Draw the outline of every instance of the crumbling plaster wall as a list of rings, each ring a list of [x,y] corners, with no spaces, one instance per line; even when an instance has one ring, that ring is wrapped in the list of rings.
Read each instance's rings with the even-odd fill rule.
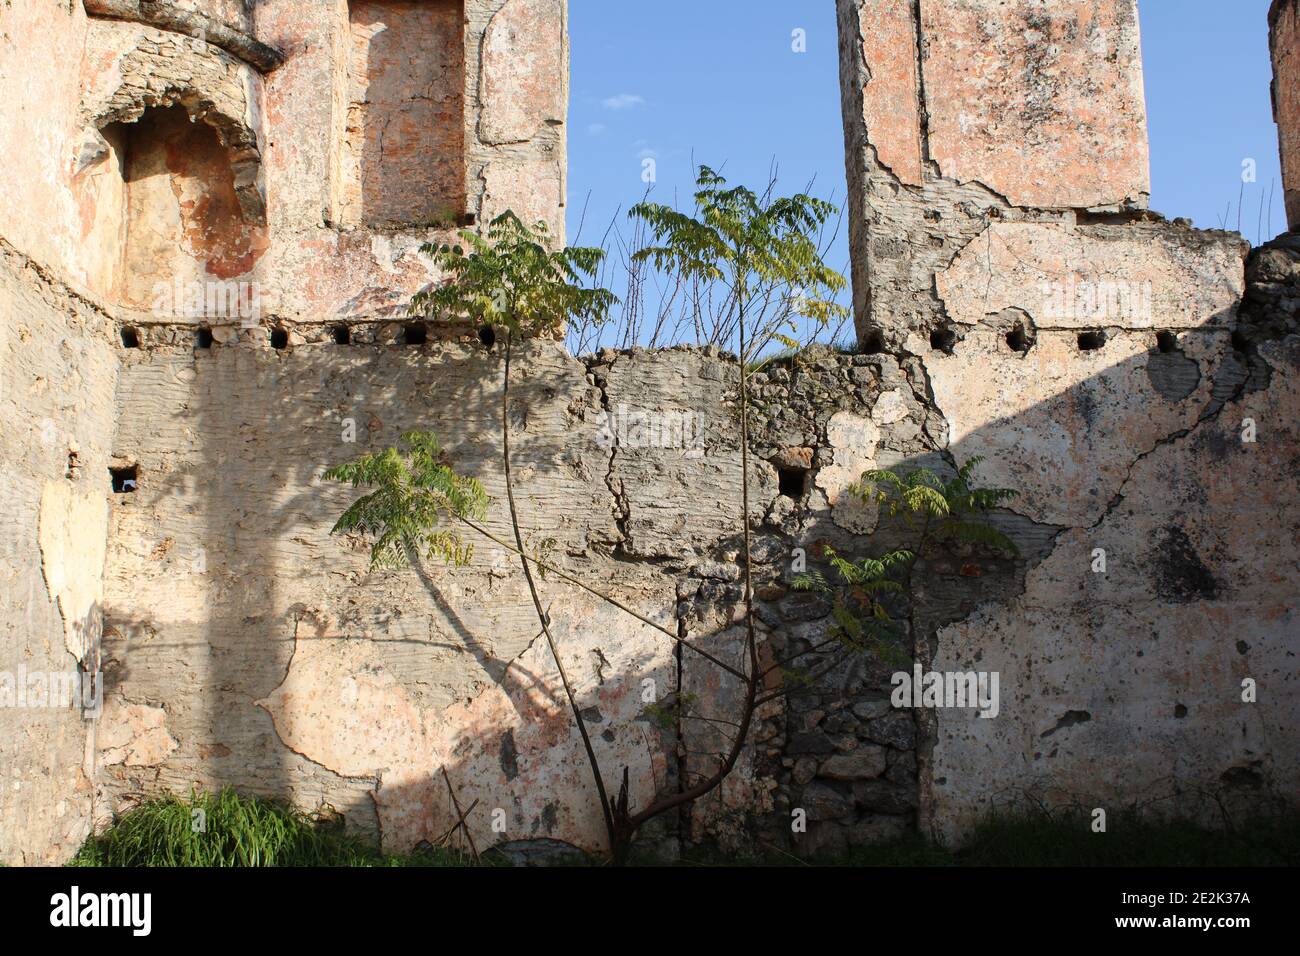
[[[114,422],[113,401],[117,365],[112,320],[7,243],[0,242],[0,413],[7,424],[0,431],[0,472],[6,492],[0,510],[0,809],[0,865],[60,863],[76,851],[89,831],[94,771],[94,723],[83,719],[82,698],[53,700],[49,693],[53,676],[61,687],[97,669],[105,550],[109,526],[105,488]]]
[[[438,431],[453,467],[482,481],[493,500],[486,526],[509,539],[499,458],[501,356],[477,347],[313,343],[278,352],[239,344],[198,351],[159,344],[127,355],[120,379],[118,451],[139,466],[140,490],[114,497],[107,591],[104,805],[121,809],[139,796],[198,785],[288,796],[306,808],[328,803],[397,851],[440,836],[455,822],[443,769],[463,806],[480,801],[470,820],[478,845],[548,836],[599,851],[605,838],[582,752],[513,555],[480,538],[468,567],[368,573],[365,543],[328,534],[352,493],[319,481],[322,469],[418,428]],[[726,659],[737,653],[739,460],[735,361],[711,351],[609,352],[576,361],[558,345],[537,343],[515,364],[514,467],[526,538],[566,571]],[[865,545],[851,507],[836,518],[822,485],[842,490],[832,467],[924,456],[926,411],[911,398],[906,373],[887,357],[829,355],[801,367],[760,374],[753,484],[764,659],[815,643],[829,625],[829,604],[789,591],[792,547]],[[849,837],[889,836],[915,826],[915,737],[910,716],[887,714],[888,675],[858,666],[837,674],[838,687],[799,696],[797,713],[781,704],[766,707],[757,747],[714,802],[664,821],[651,833],[667,853],[680,837],[751,847],[756,829],[789,844],[788,807],[819,800],[811,832],[791,849],[842,849]],[[695,727],[658,727],[648,706],[697,692],[703,712],[734,720],[734,687],[662,633],[552,577],[542,584],[545,605],[611,785],[627,765],[634,808],[709,767],[713,746]],[[620,415],[701,414],[698,445],[650,448],[620,430]],[[784,453],[802,452],[813,478],[806,501],[780,496],[773,464]],[[492,828],[495,809],[504,810],[504,832]]]
[[[346,166],[340,156],[348,114],[348,84],[342,72],[350,59],[348,6],[340,0],[323,5],[292,0],[272,0],[256,7],[257,38],[289,54],[287,63],[265,79],[266,167],[268,190],[278,199],[270,221],[272,241],[264,267],[264,308],[270,316],[305,322],[384,315],[403,308],[410,294],[432,279],[427,262],[417,251],[421,243],[450,237],[448,229],[377,230],[341,225],[336,185]],[[561,0],[466,0],[464,7],[464,171],[467,212],[483,223],[510,207],[530,220],[545,220],[556,235],[563,236],[565,144],[568,92],[566,4]]]
[[[1031,797],[1113,807],[1151,800],[1184,812],[1203,812],[1212,797],[1257,809],[1300,790],[1295,760],[1295,486],[1280,477],[1294,470],[1294,321],[1277,301],[1242,318],[1247,245],[1233,234],[1196,231],[1147,212],[1147,148],[1135,1],[1006,5],[992,0],[921,1],[841,0],[839,7],[856,317],[864,344],[919,360],[925,385],[918,393],[940,420],[933,430],[954,466],[984,455],[987,480],[1021,492],[1009,508],[1052,536],[1050,553],[1023,581],[1023,591],[943,625],[918,613],[918,656],[935,670],[999,670],[1004,702],[996,720],[943,710],[921,713],[921,819],[926,830],[957,840],[993,805]],[[1256,444],[1241,441],[1247,418],[1274,424]],[[1246,676],[1268,688],[1253,705],[1241,701]],[[1290,263],[1280,251],[1271,262],[1288,282]],[[1107,571],[1094,573],[1098,549],[1105,550]]]
[[[762,712],[737,774],[715,794],[647,834],[669,854],[683,841],[828,853],[918,827],[956,839],[994,802],[1026,794],[1118,806],[1153,797],[1195,811],[1206,792],[1250,808],[1296,793],[1295,556],[1296,250],[1286,243],[1255,253],[1247,286],[1240,239],[1168,224],[1146,211],[1146,142],[1133,3],[839,2],[857,315],[867,354],[810,353],[755,375],[753,513],[762,661],[771,662],[826,638],[828,602],[790,589],[793,553],[878,551],[901,541],[846,489],[866,467],[926,464],[942,472],[986,454],[982,478],[1022,492],[997,523],[1021,545],[1019,558],[976,549],[928,556],[900,613],[919,663],[943,669],[998,669],[1004,697],[996,720],[891,708],[889,663],[856,658]],[[50,146],[22,154],[36,187],[0,200],[7,297],[22,318],[0,326],[16,421],[52,420],[59,441],[4,449],[19,486],[4,598],[14,652],[45,667],[84,664],[102,601],[106,700],[96,733],[100,821],[145,795],[224,785],[335,809],[397,851],[440,836],[453,824],[449,779],[479,843],[547,836],[598,849],[604,838],[586,767],[513,556],[482,540],[468,568],[369,574],[364,542],[328,535],[350,492],[320,482],[321,469],[419,428],[440,432],[452,465],[483,480],[495,502],[487,526],[508,538],[498,463],[501,356],[464,343],[401,347],[397,310],[430,276],[415,247],[441,231],[353,229],[337,221],[347,105],[347,4],[268,0],[242,12],[229,2],[195,5],[286,53],[285,65],[264,74],[222,52],[131,23],[86,20],[78,2],[3,18],[7,130]],[[740,655],[739,460],[734,358],[707,349],[569,356],[555,343],[535,343],[515,365],[516,477],[527,535],[562,567],[727,661]],[[266,313],[255,327],[218,326],[211,348],[194,348],[192,323],[125,312],[107,300],[115,248],[113,160],[86,131],[176,101],[233,142],[249,216],[264,199],[268,246],[253,268]],[[732,718],[738,686],[654,628],[552,578],[543,595],[610,782],[628,766],[634,806],[710,771],[726,741],[707,720],[660,728],[646,707],[692,694],[703,717]],[[567,49],[561,0],[466,0],[465,150],[467,209],[482,220],[508,206],[562,228]],[[72,710],[17,721],[13,767],[23,785],[0,804],[5,859],[62,860],[84,834],[92,808],[86,727]],[[702,416],[700,444],[666,449],[609,435],[625,411]],[[70,528],[108,521],[102,595],[95,549],[70,548]],[[14,64],[28,47],[63,65],[80,56],[79,82]],[[107,464],[137,466],[140,486],[104,504]],[[779,494],[777,467],[807,470],[805,495]],[[116,321],[139,328],[141,349],[116,349]],[[328,325],[356,321],[351,346],[333,345]],[[268,348],[265,325],[288,326],[288,349]],[[1259,703],[1239,702],[1243,677],[1259,681]],[[791,831],[791,810],[807,811],[807,833]],[[1091,573],[1099,546],[1109,555],[1106,575]],[[1258,442],[1240,441],[1246,418],[1257,424]],[[195,83],[147,82],[198,71]]]
[[[14,489],[5,564],[5,669],[98,666],[87,645],[97,632],[103,554],[94,542],[108,522],[109,466],[136,463],[130,439],[114,444],[116,370],[127,326],[145,350],[164,343],[191,350],[196,325],[211,326],[216,345],[243,340],[265,350],[268,325],[286,325],[294,342],[326,339],[333,322],[388,316],[434,276],[418,245],[450,236],[449,228],[367,230],[342,227],[331,219],[332,156],[338,152],[342,105],[328,95],[343,68],[339,46],[347,31],[347,4],[301,0],[197,0],[185,4],[283,51],[284,65],[260,69],[209,43],[136,22],[87,16],[81,0],[60,0],[0,7],[0,133],[13,148],[8,170],[23,187],[0,195],[0,238],[5,242],[4,385],[11,421],[29,423],[6,434],[3,463]],[[567,33],[564,0],[466,0],[463,25],[464,146],[465,212],[479,222],[511,207],[563,237],[564,128],[567,106]],[[152,110],[175,106],[212,128],[225,150],[239,216],[268,237],[251,245],[253,265],[246,269],[178,269],[173,277],[247,281],[256,288],[256,316],[142,311],[140,294],[122,296],[131,198],[123,134]],[[10,712],[5,711],[8,776],[0,806],[3,860],[54,861],[68,858],[87,831],[94,750],[79,714]],[[162,760],[177,747],[159,708],[118,695],[100,725],[99,751],[110,767]],[[400,335],[401,324],[361,323],[358,341]],[[327,781],[315,787],[345,807],[356,785]],[[181,192],[159,222],[206,201]],[[173,435],[178,455],[195,439],[191,428]],[[208,754],[216,763],[211,779],[222,773],[220,748]],[[252,760],[250,775],[270,773]]]
[[[374,77],[351,77],[349,13],[346,0],[267,0],[252,6],[231,0],[190,5],[286,55],[284,64],[266,73],[201,40],[125,20],[87,17],[82,3],[25,4],[4,13],[0,79],[8,106],[3,119],[6,141],[33,145],[15,155],[15,177],[32,185],[0,199],[0,226],[14,245],[110,306],[129,305],[135,324],[184,320],[220,327],[225,338],[237,334],[239,325],[314,324],[392,314],[434,277],[419,245],[448,238],[462,222],[487,220],[509,208],[563,236],[568,69],[566,6],[563,0],[466,0],[456,41],[464,115],[439,117],[462,128],[447,141],[464,143],[454,161],[464,184],[465,205],[451,223],[359,227],[338,214],[346,186],[347,87]],[[121,155],[101,135],[107,125],[138,120],[146,108],[175,104],[215,128],[229,154],[244,218],[250,226],[265,223],[268,238],[250,243],[250,266],[237,277],[216,269],[198,279],[239,279],[256,285],[258,315],[153,314],[134,297],[120,298]]]

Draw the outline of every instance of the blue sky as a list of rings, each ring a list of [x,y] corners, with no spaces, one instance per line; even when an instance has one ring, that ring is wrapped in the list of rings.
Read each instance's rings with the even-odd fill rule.
[[[640,198],[645,159],[656,162],[655,199],[688,202],[692,183],[692,162],[722,167],[730,180],[756,186],[766,183],[770,164],[776,162],[784,192],[794,192],[815,179],[814,194],[842,202],[845,190],[834,0],[570,0],[572,71],[568,226],[570,242],[599,243],[612,218]],[[1170,217],[1186,216],[1202,228],[1238,228],[1252,241],[1269,238],[1285,229],[1276,136],[1269,100],[1267,0],[1140,0],[1152,165],[1152,208]],[[847,246],[842,235],[827,260],[847,274]],[[796,28],[806,31],[807,52],[794,53],[790,37]],[[1255,160],[1255,182],[1242,184],[1242,163]],[[1273,187],[1272,207],[1260,209]]]

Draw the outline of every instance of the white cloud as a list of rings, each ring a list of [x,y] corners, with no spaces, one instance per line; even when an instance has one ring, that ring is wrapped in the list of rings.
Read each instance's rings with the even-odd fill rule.
[[[615,96],[608,97],[602,101],[602,106],[607,109],[612,110],[622,110],[629,109],[645,104],[644,98],[639,95],[627,93],[623,93]]]
[[[608,128],[602,123],[596,122],[588,125],[587,130],[588,135],[593,136],[597,136],[603,134]]]

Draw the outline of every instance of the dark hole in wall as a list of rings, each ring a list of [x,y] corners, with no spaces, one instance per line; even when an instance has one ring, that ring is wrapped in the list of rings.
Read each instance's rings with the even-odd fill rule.
[[[1220,779],[1225,785],[1235,787],[1245,787],[1255,789],[1261,788],[1266,782],[1255,765],[1239,766],[1230,768],[1220,775]]]
[[[1009,348],[1016,352],[1024,353],[1028,352],[1032,344],[1029,336],[1023,325],[1018,324],[1008,332],[1006,336],[1006,342]]]
[[[120,333],[122,346],[129,349],[136,349],[140,347],[140,341],[138,332],[134,327],[128,326],[123,326]]]
[[[270,341],[273,349],[281,350],[287,348],[288,344],[288,333],[286,329],[282,328],[273,328],[270,333]]]
[[[214,341],[214,337],[211,329],[205,328],[201,328],[196,332],[195,343],[197,348],[202,349],[210,349]]]
[[[138,465],[133,465],[118,467],[109,468],[113,494],[134,493],[138,487]]]
[[[332,338],[334,343],[338,345],[349,345],[351,342],[350,328],[346,325],[336,325],[332,330]]]
[[[1250,340],[1246,333],[1241,330],[1234,330],[1231,334],[1230,342],[1233,348],[1236,352],[1244,354],[1248,353],[1250,348]]]
[[[71,480],[76,480],[79,476],[79,470],[80,466],[79,453],[75,451],[69,451],[67,461],[67,468],[65,473],[65,477]]]
[[[860,344],[860,348],[861,354],[871,355],[876,354],[882,354],[885,350],[885,340],[882,332],[878,330],[870,330],[863,337]]]
[[[1079,350],[1085,351],[1099,350],[1105,346],[1107,339],[1106,332],[1099,330],[1094,330],[1080,333],[1077,340]]]
[[[426,324],[422,322],[408,323],[404,328],[402,340],[404,344],[413,346],[424,345],[428,339],[428,332]]]
[[[1178,351],[1178,339],[1176,334],[1170,331],[1162,331],[1157,333],[1157,347],[1160,353],[1171,354]]]
[[[493,348],[496,342],[496,331],[494,327],[490,325],[483,325],[478,331],[478,337],[480,342],[487,348]]]
[[[952,355],[957,341],[957,335],[951,328],[940,328],[931,332],[930,339],[931,347],[937,351],[941,351]]]
[[[800,500],[807,494],[810,474],[809,469],[785,466],[777,466],[779,493],[784,496],[796,500]]]

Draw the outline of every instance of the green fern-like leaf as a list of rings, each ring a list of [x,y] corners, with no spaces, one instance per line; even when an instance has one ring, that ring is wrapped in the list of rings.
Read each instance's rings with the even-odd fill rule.
[[[454,530],[441,526],[445,520],[457,518],[480,518],[486,511],[488,497],[477,480],[460,476],[442,462],[442,451],[436,435],[426,432],[411,432],[402,437],[402,448],[390,447],[327,470],[322,479],[374,490],[353,502],[336,521],[331,534],[353,533],[371,539],[370,565],[372,569],[397,569],[407,566],[415,555],[441,559],[451,565],[464,565],[472,558],[472,546],[464,542]]]

